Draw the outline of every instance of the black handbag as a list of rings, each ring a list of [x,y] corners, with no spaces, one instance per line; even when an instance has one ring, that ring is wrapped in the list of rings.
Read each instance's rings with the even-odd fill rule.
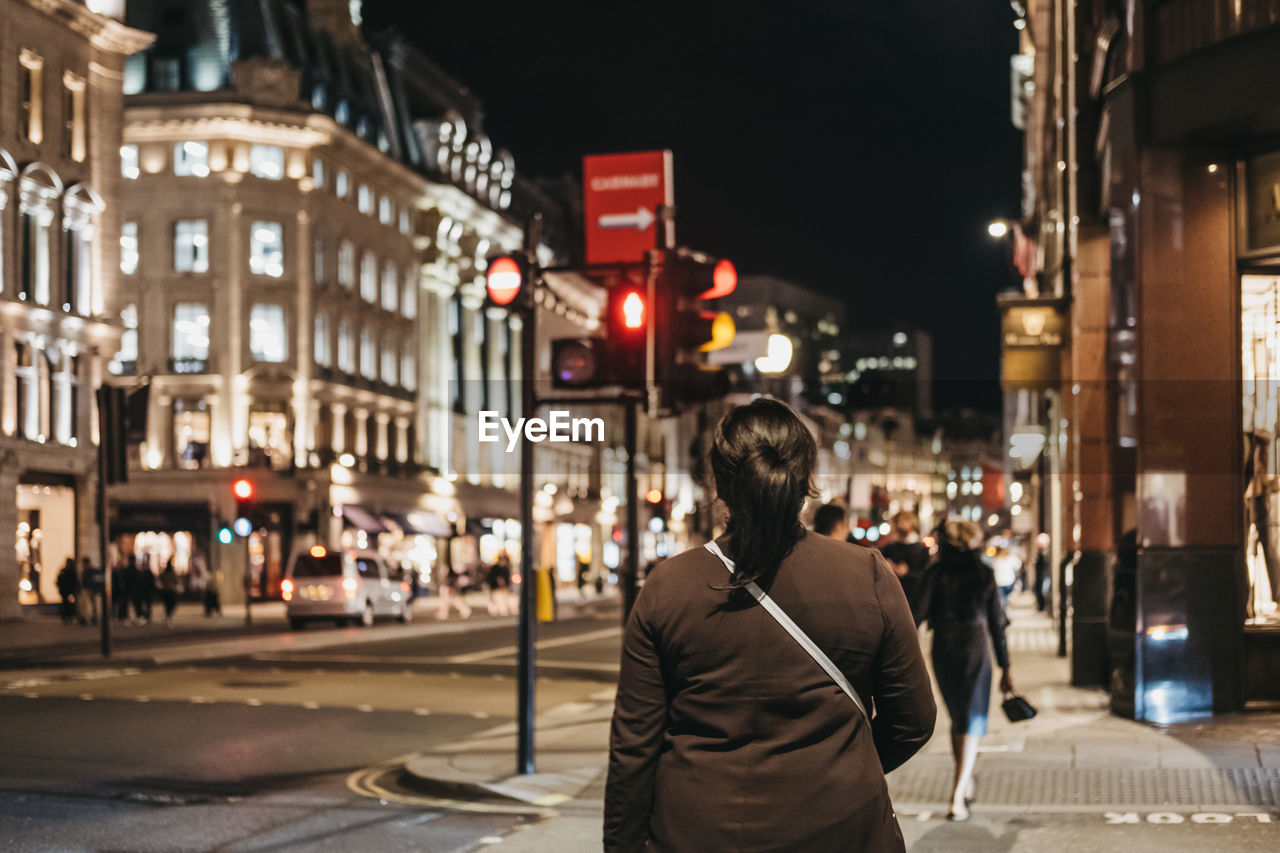
[[[1016,694],[1007,693],[1001,706],[1002,710],[1009,722],[1014,723],[1031,719],[1037,715],[1037,710],[1028,700]]]

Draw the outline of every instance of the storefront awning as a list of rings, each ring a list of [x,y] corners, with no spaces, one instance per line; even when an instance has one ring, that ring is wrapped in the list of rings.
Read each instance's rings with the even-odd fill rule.
[[[428,535],[436,537],[448,537],[454,534],[452,526],[439,516],[430,512],[417,510],[407,513],[382,513],[383,519],[388,520],[398,527],[407,535]]]
[[[351,526],[369,533],[385,533],[390,531],[384,524],[368,511],[360,506],[347,504],[342,506],[342,513],[346,522]]]

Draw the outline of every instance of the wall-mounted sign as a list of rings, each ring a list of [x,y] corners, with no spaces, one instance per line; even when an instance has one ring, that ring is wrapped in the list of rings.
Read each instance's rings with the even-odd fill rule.
[[[1067,304],[1065,300],[1046,298],[1028,298],[1018,294],[1003,294],[997,299],[1001,314],[1002,346],[1002,382],[1007,387],[1052,387],[1061,381],[1062,348],[1067,338]]]
[[[1247,214],[1246,230],[1246,249],[1252,251],[1271,249],[1280,249],[1280,151],[1255,157],[1246,163],[1245,173]]]

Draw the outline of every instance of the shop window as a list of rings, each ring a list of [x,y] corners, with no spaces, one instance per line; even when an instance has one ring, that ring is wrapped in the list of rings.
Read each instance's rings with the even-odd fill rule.
[[[258,177],[271,180],[278,180],[284,177],[284,153],[282,148],[278,146],[262,145],[252,145],[250,151],[250,173]]]
[[[74,559],[77,538],[76,519],[76,490],[70,486],[27,482],[16,485],[16,490],[5,497],[16,505],[17,529],[14,543],[20,602],[24,604],[59,601],[56,580],[58,572],[68,559]]]
[[[174,240],[174,270],[181,272],[206,273],[208,269],[208,225],[206,220],[182,220],[175,223]]]
[[[361,298],[370,303],[376,303],[378,295],[378,265],[376,257],[370,252],[365,252],[361,259],[360,282],[360,292]]]
[[[252,223],[250,234],[250,270],[255,274],[279,278],[284,274],[283,228],[280,223],[259,221]]]
[[[129,276],[137,272],[139,260],[138,226],[136,222],[126,222],[122,224],[121,241],[121,272]]]
[[[354,288],[355,276],[355,248],[351,241],[344,241],[339,245],[338,260],[338,282],[340,286],[349,289]]]
[[[124,178],[130,180],[136,180],[140,175],[138,145],[123,145],[120,150],[121,160],[121,173]]]
[[[384,266],[382,277],[381,300],[381,307],[388,311],[396,311],[398,307],[399,291],[400,284],[398,271],[394,264],[387,262]]]
[[[198,373],[207,371],[210,340],[210,320],[207,305],[203,303],[179,303],[174,306],[172,332],[171,364],[173,373]]]
[[[206,177],[210,172],[208,158],[209,148],[207,143],[191,140],[176,143],[174,147],[174,174],[178,176],[185,176]]]
[[[277,363],[285,361],[287,357],[287,337],[283,305],[260,303],[252,306],[250,320],[249,338],[251,355],[257,361]]]
[[[176,399],[173,403],[172,419],[174,432],[174,456],[178,468],[192,470],[208,466],[211,425],[211,415],[208,401],[202,399]]]
[[[251,465],[268,465],[276,469],[288,468],[292,458],[292,452],[288,418],[283,410],[250,410],[247,438]]]
[[[1280,530],[1280,448],[1277,444],[1280,419],[1280,276],[1244,275],[1242,279],[1242,352],[1244,448],[1246,452],[1243,497],[1246,525],[1246,564],[1249,588],[1246,603],[1246,617],[1251,625],[1280,625],[1280,551],[1277,547],[1277,534]]]

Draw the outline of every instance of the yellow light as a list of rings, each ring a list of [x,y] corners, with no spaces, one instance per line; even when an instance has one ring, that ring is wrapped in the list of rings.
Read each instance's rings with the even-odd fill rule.
[[[281,581],[281,591],[283,600],[287,602],[291,601],[293,594],[293,582],[289,579],[285,579]]]
[[[315,545],[310,548],[310,556],[317,558],[321,558],[326,557],[327,551],[324,545]]]
[[[700,350],[705,352],[723,349],[729,346],[733,341],[736,335],[736,325],[731,315],[727,312],[719,312],[715,317],[712,324],[712,339],[701,346]]]

